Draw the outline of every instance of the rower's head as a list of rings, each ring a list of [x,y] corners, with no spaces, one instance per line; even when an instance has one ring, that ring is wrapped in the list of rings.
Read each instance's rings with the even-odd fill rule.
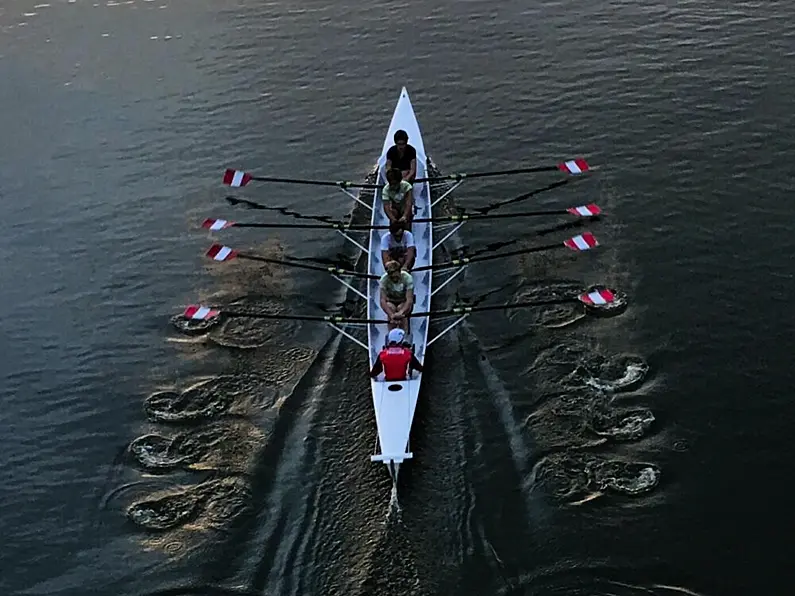
[[[386,273],[388,274],[389,278],[395,281],[399,280],[401,276],[401,266],[399,262],[395,261],[388,261],[385,266]]]
[[[387,340],[387,345],[401,345],[405,337],[405,332],[399,328],[395,328],[388,333]]]
[[[389,185],[393,188],[398,188],[402,179],[402,173],[400,169],[396,168],[390,168],[386,173],[386,178]]]
[[[395,144],[401,152],[404,150],[408,144],[408,139],[409,139],[408,135],[405,130],[400,130],[396,131],[393,137]]]
[[[404,226],[402,222],[396,220],[389,223],[389,231],[392,236],[395,240],[400,241],[402,238],[404,230]]]

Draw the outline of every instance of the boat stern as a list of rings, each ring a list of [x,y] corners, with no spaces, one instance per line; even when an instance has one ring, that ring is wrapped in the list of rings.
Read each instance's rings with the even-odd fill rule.
[[[420,386],[420,374],[405,381],[388,381],[372,380],[371,385],[378,435],[378,441],[380,452],[371,456],[371,461],[384,463],[391,467],[391,464],[400,464],[414,456],[408,448],[410,433]]]

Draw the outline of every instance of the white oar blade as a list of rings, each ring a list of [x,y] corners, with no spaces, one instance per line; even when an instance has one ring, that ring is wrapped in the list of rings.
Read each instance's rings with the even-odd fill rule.
[[[222,219],[216,219],[208,218],[202,223],[202,227],[208,229],[212,231],[216,231],[231,227],[234,225],[234,222]]]
[[[190,305],[184,310],[183,316],[188,319],[195,320],[208,320],[220,316],[221,312],[222,311],[199,305]]]
[[[242,171],[230,169],[226,169],[223,179],[224,184],[234,187],[241,187],[246,185],[251,181],[252,177],[250,174]]]
[[[594,235],[590,233],[584,233],[584,234],[572,237],[564,241],[564,245],[574,251],[587,251],[600,245]]]
[[[590,168],[586,161],[581,158],[576,158],[578,159],[571,160],[558,164],[558,169],[568,174],[577,175],[581,174],[589,170]]]
[[[615,296],[614,292],[606,288],[584,293],[578,296],[578,300],[587,305],[596,306],[604,305],[612,302],[615,300]]]
[[[567,212],[573,215],[581,217],[594,217],[598,215],[602,212],[600,208],[595,204],[589,204],[587,205],[569,208],[568,207]]]
[[[220,244],[214,244],[207,250],[206,256],[216,261],[223,262],[237,258],[238,252],[231,248]]]

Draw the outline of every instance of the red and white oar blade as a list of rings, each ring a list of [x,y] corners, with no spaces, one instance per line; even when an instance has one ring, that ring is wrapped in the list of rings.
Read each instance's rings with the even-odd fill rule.
[[[231,260],[237,257],[238,251],[226,246],[219,244],[213,244],[206,253],[207,256],[216,261],[220,261],[221,262]]]
[[[241,187],[247,185],[251,181],[252,177],[250,174],[242,171],[230,169],[226,169],[223,179],[224,184],[234,187]]]
[[[588,171],[590,168],[586,161],[582,158],[578,158],[573,160],[569,160],[558,165],[558,169],[569,174],[578,175]]]
[[[599,246],[599,244],[594,235],[590,233],[584,233],[584,234],[575,236],[564,241],[564,245],[574,251],[586,251]]]
[[[209,320],[214,318],[220,316],[221,312],[222,311],[199,305],[190,305],[184,310],[183,316],[188,319],[195,320]]]
[[[604,305],[612,302],[615,300],[615,296],[613,292],[606,288],[584,293],[578,296],[578,300],[587,305],[596,306]]]
[[[568,207],[567,212],[573,215],[581,217],[595,217],[601,213],[601,209],[595,204],[590,204],[586,205],[569,208]]]
[[[216,231],[224,229],[230,227],[234,226],[234,222],[222,219],[216,219],[208,218],[202,223],[202,227],[208,229],[212,231]]]

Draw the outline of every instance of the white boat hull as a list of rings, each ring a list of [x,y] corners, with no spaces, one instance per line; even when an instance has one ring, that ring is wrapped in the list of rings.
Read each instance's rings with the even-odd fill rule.
[[[388,465],[392,474],[396,476],[397,465],[413,456],[409,449],[409,437],[419,395],[422,374],[414,372],[409,380],[400,382],[372,381],[371,387],[378,434],[379,452],[372,456],[372,461],[381,461]],[[407,91],[403,88],[392,118],[378,163],[380,184],[385,184],[383,169],[386,161],[386,153],[393,144],[393,134],[401,128],[408,133],[410,143],[417,151],[417,179],[426,177],[427,158],[420,130]],[[432,265],[433,229],[429,222],[412,225],[417,251],[416,266]],[[430,310],[432,279],[431,270],[414,274],[415,313]],[[410,319],[411,340],[418,360],[423,364],[428,340],[428,317]],[[370,235],[368,273],[380,276],[385,272],[381,258],[380,242],[385,230],[373,230]],[[415,218],[431,218],[431,195],[428,183],[414,184]],[[387,325],[368,325],[369,360],[371,367],[386,342]],[[384,319],[386,315],[381,308],[378,281],[374,279],[368,282],[368,319]],[[377,190],[374,194],[372,225],[387,225],[388,220],[382,206],[381,191]]]

